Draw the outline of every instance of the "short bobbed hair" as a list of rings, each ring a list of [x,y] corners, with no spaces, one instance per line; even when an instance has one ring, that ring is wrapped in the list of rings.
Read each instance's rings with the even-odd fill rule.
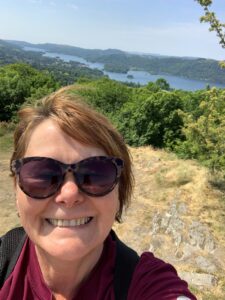
[[[45,120],[48,119],[54,120],[63,132],[77,141],[85,145],[97,147],[104,150],[107,155],[121,158],[124,162],[124,166],[119,183],[119,201],[120,205],[119,210],[116,215],[116,220],[120,222],[124,207],[128,207],[129,205],[132,193],[134,180],[132,170],[131,156],[130,155],[129,150],[122,137],[107,118],[89,106],[85,103],[77,96],[60,91],[59,91],[36,102],[35,105],[22,108],[18,113],[19,117],[19,122],[15,130],[14,137],[14,149],[11,160],[23,158],[25,154],[30,138],[34,129]],[[15,173],[11,175],[15,177]]]

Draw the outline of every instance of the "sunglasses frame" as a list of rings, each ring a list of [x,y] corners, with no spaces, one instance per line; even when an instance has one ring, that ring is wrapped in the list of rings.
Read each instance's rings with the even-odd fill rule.
[[[122,172],[124,165],[124,161],[120,158],[108,156],[95,156],[87,158],[72,164],[66,164],[62,162],[52,158],[46,157],[35,156],[31,157],[27,157],[15,160],[12,160],[10,167],[12,172],[19,178],[18,182],[21,189],[25,194],[32,198],[39,200],[48,198],[52,196],[57,193],[63,184],[65,177],[66,172],[72,172],[74,176],[74,180],[79,189],[84,193],[90,196],[95,197],[100,197],[105,195],[111,192],[115,187],[118,182]],[[20,172],[22,167],[27,163],[31,161],[40,161],[45,159],[52,161],[51,160],[55,163],[60,166],[62,173],[62,180],[56,188],[56,190],[47,196],[43,196],[35,197],[30,194],[26,192],[20,181]],[[104,161],[111,162],[115,166],[116,170],[116,176],[114,181],[111,187],[107,190],[101,193],[97,194],[93,194],[87,191],[85,191],[79,183],[76,177],[76,173],[82,163],[86,162],[89,161]]]

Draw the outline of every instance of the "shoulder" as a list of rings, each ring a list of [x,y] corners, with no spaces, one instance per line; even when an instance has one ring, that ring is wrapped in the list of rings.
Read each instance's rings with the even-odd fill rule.
[[[19,245],[17,244],[23,239],[25,239],[26,235],[24,230],[22,227],[18,227],[13,229],[12,229],[4,234],[4,235],[0,237],[0,247],[2,251],[5,250],[11,251],[9,250],[14,249]]]
[[[20,254],[22,248],[26,238],[26,235],[24,230],[22,227],[18,227],[13,229],[9,231],[4,235],[0,238],[0,287],[2,284],[8,277],[12,271]]]
[[[188,297],[182,299],[190,299],[192,300],[197,299],[189,292],[187,283],[179,278],[177,272],[173,266],[165,262],[160,259],[155,257],[151,252],[144,252],[141,256],[139,261],[135,269],[132,280],[129,290],[128,299],[131,300],[136,300],[140,299],[142,300],[153,299],[158,300],[156,299],[178,300],[180,295]]]

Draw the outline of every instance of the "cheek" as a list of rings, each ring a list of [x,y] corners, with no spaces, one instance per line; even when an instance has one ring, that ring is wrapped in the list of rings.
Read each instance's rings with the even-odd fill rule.
[[[36,201],[29,197],[22,191],[18,185],[16,187],[16,201],[17,209],[21,219],[21,222],[24,222],[30,219],[36,218],[34,217],[37,216],[43,211],[46,204],[41,202],[42,201]]]
[[[119,190],[118,185],[117,185],[114,191],[115,193],[114,198],[115,198],[114,202],[115,200],[117,210],[118,210],[120,205],[119,200]]]
[[[24,193],[21,190],[17,184],[15,186],[16,203],[17,208],[20,215],[21,215],[21,213],[23,210],[23,204],[24,204],[26,200],[25,198],[26,198]]]
[[[119,203],[118,188],[114,189],[109,195],[107,195],[105,199],[101,202],[102,206],[102,212],[107,214],[108,218],[110,215],[110,220],[111,218],[115,219],[115,216],[119,209]]]
[[[120,207],[119,196],[119,191],[117,188],[116,199],[117,199],[116,202],[116,212],[118,212]]]
[[[32,217],[31,210],[30,211],[29,206],[26,205],[26,195],[22,192],[18,186],[16,188],[16,203],[17,209],[19,216],[20,222],[23,227],[26,228],[26,223],[29,222],[29,218],[26,216]]]

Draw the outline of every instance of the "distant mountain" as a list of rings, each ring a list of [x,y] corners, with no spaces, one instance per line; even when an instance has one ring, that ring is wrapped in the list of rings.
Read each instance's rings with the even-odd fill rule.
[[[32,44],[27,42],[21,41],[15,41],[9,40],[6,42],[8,42],[20,47],[30,47],[35,48],[42,49],[49,52],[61,53],[62,54],[78,56],[87,59],[93,59],[101,56],[105,56],[117,54],[122,54],[126,52],[124,52],[120,50],[114,49],[108,49],[104,50],[96,49],[86,49],[68,45],[53,44],[49,43],[39,44]]]
[[[126,73],[130,70],[139,70],[148,72],[155,75],[172,75],[191,79],[202,80],[209,82],[213,82],[225,84],[225,70],[220,68],[218,61],[212,59],[169,56],[164,56],[149,54],[136,54],[115,49],[99,50],[101,49],[86,49],[68,45],[53,44],[49,43],[41,44],[33,44],[22,41],[6,41],[22,49],[24,47],[30,47],[38,49],[42,49],[47,52],[53,52],[62,54],[78,56],[88,61],[103,63],[106,71]]]

